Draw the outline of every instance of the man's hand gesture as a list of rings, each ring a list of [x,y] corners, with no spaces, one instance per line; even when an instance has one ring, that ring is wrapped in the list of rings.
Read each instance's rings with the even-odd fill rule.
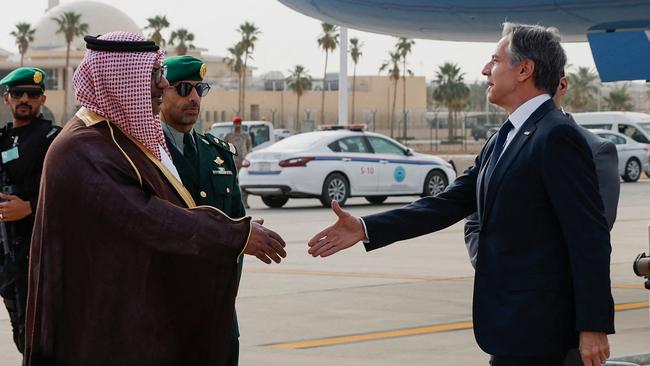
[[[336,223],[328,227],[314,236],[308,243],[309,248],[308,252],[314,257],[327,257],[341,250],[346,249],[365,239],[365,233],[363,225],[359,218],[351,215],[342,209],[337,201],[332,201],[331,207],[338,218]]]
[[[245,254],[255,256],[261,261],[267,264],[271,264],[273,262],[280,263],[282,258],[286,258],[286,252],[284,248],[286,245],[285,241],[275,232],[262,226],[264,221],[262,219],[258,220],[254,220],[251,224],[251,233],[249,241],[244,251]]]

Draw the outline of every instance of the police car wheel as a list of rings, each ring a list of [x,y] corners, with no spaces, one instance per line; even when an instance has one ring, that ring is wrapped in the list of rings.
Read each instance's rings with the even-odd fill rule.
[[[284,196],[272,195],[266,195],[261,197],[261,198],[265,205],[266,205],[271,208],[280,208],[284,206],[288,201],[289,197]]]
[[[327,208],[331,207],[331,202],[336,199],[342,207],[349,196],[349,184],[347,178],[343,175],[339,173],[331,173],[324,181],[320,200],[323,206]]]
[[[434,196],[438,194],[443,192],[447,187],[448,183],[446,175],[442,171],[438,170],[434,170],[429,172],[426,178],[424,183],[423,196]]]
[[[625,182],[636,182],[640,178],[641,174],[641,166],[638,160],[634,158],[630,158],[626,163],[624,173],[622,177]]]
[[[376,205],[382,204],[387,198],[387,196],[366,196],[365,199],[370,203]]]

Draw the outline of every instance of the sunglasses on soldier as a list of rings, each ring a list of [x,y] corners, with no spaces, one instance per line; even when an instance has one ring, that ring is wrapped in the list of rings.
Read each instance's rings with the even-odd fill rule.
[[[210,86],[206,83],[201,82],[194,85],[188,82],[180,82],[174,86],[179,96],[184,97],[188,97],[191,93],[192,89],[195,89],[197,93],[200,97],[204,97],[210,91]]]
[[[29,88],[10,88],[9,87],[8,92],[13,99],[19,99],[25,94],[27,94],[28,98],[31,99],[36,99],[40,98],[43,94],[43,92],[41,89]]]

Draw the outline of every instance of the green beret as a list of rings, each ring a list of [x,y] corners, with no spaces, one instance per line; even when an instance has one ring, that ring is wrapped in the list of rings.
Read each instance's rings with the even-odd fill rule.
[[[167,68],[167,75],[166,77],[170,84],[185,80],[196,81],[202,81],[205,76],[206,71],[206,67],[203,61],[191,56],[186,55],[182,56],[176,56],[165,59],[164,64]]]
[[[46,74],[42,69],[30,67],[23,67],[14,70],[1,80],[0,81],[0,85],[5,85],[9,87],[20,85],[37,85],[44,89],[44,85]]]

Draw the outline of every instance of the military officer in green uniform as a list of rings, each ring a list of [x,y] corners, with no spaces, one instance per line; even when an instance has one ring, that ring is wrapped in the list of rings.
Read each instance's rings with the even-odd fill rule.
[[[219,209],[232,218],[245,216],[245,210],[242,203],[234,157],[237,153],[233,145],[223,141],[209,134],[202,135],[192,129],[200,113],[201,98],[209,92],[210,86],[203,82],[206,70],[204,62],[192,56],[177,56],[168,58],[164,62],[170,87],[164,91],[161,109],[161,122],[167,144],[182,182],[191,194],[197,205],[209,205]],[[239,353],[239,334],[236,313],[233,322],[232,340],[228,365],[237,365]],[[240,258],[237,278],[241,278],[242,262]]]
[[[43,119],[41,109],[47,99],[44,93],[45,72],[41,69],[24,67],[13,71],[1,80],[0,85],[6,88],[3,94],[3,102],[11,108],[13,120],[0,129],[0,150],[1,154],[0,181],[2,188],[0,195],[0,238],[2,242],[0,253],[0,292],[10,317],[14,340],[19,351],[24,352],[24,326],[28,280],[29,247],[39,192],[39,187],[44,158],[50,145],[61,129],[53,125],[51,121]]]

